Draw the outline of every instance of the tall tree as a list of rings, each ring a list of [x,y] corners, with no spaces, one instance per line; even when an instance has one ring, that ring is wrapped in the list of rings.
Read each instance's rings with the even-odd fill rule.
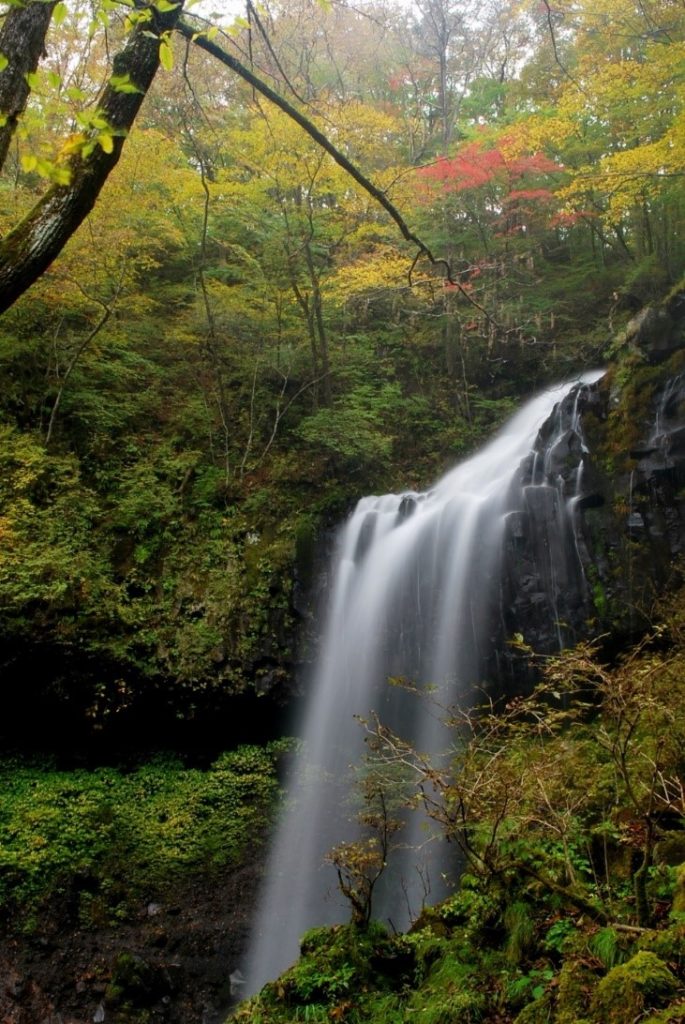
[[[111,76],[88,128],[70,140],[53,184],[24,219],[0,241],[0,313],[7,309],[47,268],[91,210],[109,175],[118,162],[127,133],[131,128],[159,66],[161,48],[168,45],[166,38],[181,14],[181,4],[159,3],[136,11],[135,22],[125,44],[113,60]],[[14,55],[5,71],[16,66]],[[15,50],[22,45],[16,40]]]

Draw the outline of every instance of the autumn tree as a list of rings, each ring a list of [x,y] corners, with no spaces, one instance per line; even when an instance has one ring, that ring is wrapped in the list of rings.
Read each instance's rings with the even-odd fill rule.
[[[543,146],[563,162],[570,179],[559,195],[567,228],[583,228],[591,238],[593,254],[600,266],[622,263],[634,264],[639,279],[639,266],[662,285],[677,278],[681,262],[678,204],[685,164],[682,142],[683,100],[682,77],[679,73],[685,28],[681,11],[673,4],[635,4],[627,2],[578,5],[571,18],[563,3],[545,18],[547,70],[554,64],[554,111],[544,96],[520,118],[519,142],[524,146]],[[540,49],[527,68],[528,77],[539,72]],[[549,97],[549,79],[544,87]]]
[[[0,244],[0,312],[6,308],[43,273],[93,207],[99,193],[120,156],[125,137],[132,125],[159,66],[168,34],[180,16],[181,6],[159,3],[157,7],[147,7],[130,18],[132,27],[126,41],[112,62],[112,74],[95,110],[86,120],[87,125],[71,139],[50,170],[54,183],[22,221],[5,236]],[[6,56],[8,62],[2,74],[17,82],[23,74],[20,59],[22,49],[18,44]],[[19,8],[12,8],[8,16],[12,22]],[[37,47],[39,53],[44,43],[44,30]],[[12,103],[15,90],[10,90],[7,102]],[[12,118],[10,106],[2,114]]]

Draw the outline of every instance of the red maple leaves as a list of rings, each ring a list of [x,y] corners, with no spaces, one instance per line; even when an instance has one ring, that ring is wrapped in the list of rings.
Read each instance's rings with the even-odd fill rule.
[[[418,176],[425,181],[440,184],[444,192],[461,192],[493,183],[503,188],[509,199],[548,200],[552,195],[550,189],[541,187],[524,188],[524,179],[557,173],[562,170],[561,166],[541,153],[507,157],[499,147],[485,148],[482,143],[475,141],[464,145],[454,157],[439,157],[435,162],[418,170]]]

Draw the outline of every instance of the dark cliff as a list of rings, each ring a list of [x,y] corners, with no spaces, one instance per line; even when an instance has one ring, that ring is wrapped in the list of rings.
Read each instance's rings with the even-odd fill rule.
[[[517,508],[508,517],[504,573],[493,636],[496,653],[487,673],[507,689],[517,689],[531,679],[528,660],[520,648],[520,639],[536,653],[548,654],[579,640],[609,635],[613,650],[651,624],[656,602],[678,583],[685,531],[685,385],[683,339],[685,304],[679,295],[659,309],[642,311],[619,340],[625,349],[622,361],[594,384],[581,385],[566,397],[540,431],[533,454],[521,464],[517,482]]]

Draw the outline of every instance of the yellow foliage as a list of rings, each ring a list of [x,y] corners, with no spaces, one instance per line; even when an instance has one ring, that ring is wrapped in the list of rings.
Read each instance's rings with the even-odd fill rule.
[[[195,206],[199,211],[202,200],[201,184],[197,174],[187,163],[177,144],[154,130],[132,132],[119,163],[109,179],[93,211],[71,239],[60,256],[34,287],[32,295],[50,304],[61,305],[83,312],[94,309],[92,300],[109,302],[113,295],[126,295],[126,310],[129,315],[139,314],[153,302],[133,286],[140,276],[158,264],[160,257],[185,245],[185,237],[180,220],[173,212],[178,205]],[[90,301],[83,295],[83,290],[93,297]]]
[[[500,142],[500,148],[504,156],[510,159],[527,154],[548,150],[558,151],[579,130],[572,116],[550,115],[541,113],[531,115],[515,125],[515,129],[506,131]]]
[[[573,27],[575,60],[569,60],[554,111],[522,115],[519,122],[506,130],[500,147],[510,156],[542,149],[562,158],[568,177],[567,184],[556,193],[566,212],[599,214],[607,225],[616,226],[636,208],[656,200],[672,188],[674,178],[685,172],[685,25],[682,11],[669,2],[646,0],[637,7],[629,0],[563,1],[554,8]]]
[[[405,255],[389,245],[379,245],[369,252],[365,253],[354,262],[342,265],[330,279],[326,288],[326,293],[334,304],[340,306],[358,297],[370,298],[375,294],[404,291],[427,280],[419,272],[412,274],[412,285],[410,285],[408,274],[411,264]]]

